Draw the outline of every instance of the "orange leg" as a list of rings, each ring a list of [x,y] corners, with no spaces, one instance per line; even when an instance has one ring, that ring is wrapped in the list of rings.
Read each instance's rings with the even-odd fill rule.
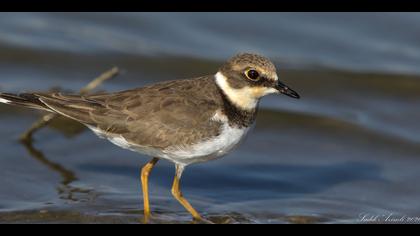
[[[154,158],[144,166],[141,170],[141,179],[143,195],[144,207],[144,219],[146,223],[149,221],[151,214],[149,202],[148,183],[148,178],[151,171],[154,166],[155,166],[159,159],[158,158]]]
[[[173,196],[177,199],[180,204],[192,215],[194,219],[199,221],[203,221],[203,220],[199,213],[192,207],[188,201],[184,198],[180,189],[180,180],[184,167],[179,165],[176,165],[176,173],[173,184],[172,191]]]

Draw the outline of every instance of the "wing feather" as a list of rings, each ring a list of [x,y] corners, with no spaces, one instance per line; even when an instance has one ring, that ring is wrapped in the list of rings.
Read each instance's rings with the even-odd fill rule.
[[[42,102],[51,109],[60,114],[90,126],[93,126],[105,133],[122,136],[129,142],[136,143],[142,146],[159,148],[163,148],[176,145],[188,145],[217,134],[220,130],[220,123],[209,120],[220,106],[221,102],[217,94],[217,88],[212,78],[204,77],[197,79],[165,82],[142,88],[115,93],[91,95],[66,95],[58,93],[50,94],[36,94]]]

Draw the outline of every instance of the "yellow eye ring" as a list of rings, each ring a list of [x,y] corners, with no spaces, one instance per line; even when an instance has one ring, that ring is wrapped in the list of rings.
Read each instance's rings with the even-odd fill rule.
[[[250,69],[246,71],[245,74],[247,78],[254,81],[258,80],[260,76],[258,72],[257,71],[253,69]]]

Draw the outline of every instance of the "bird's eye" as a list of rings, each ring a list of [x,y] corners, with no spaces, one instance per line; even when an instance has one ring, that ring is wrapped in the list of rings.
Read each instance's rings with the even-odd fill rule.
[[[245,73],[246,76],[251,80],[258,80],[259,78],[259,74],[256,70],[250,69],[249,71],[248,69]]]

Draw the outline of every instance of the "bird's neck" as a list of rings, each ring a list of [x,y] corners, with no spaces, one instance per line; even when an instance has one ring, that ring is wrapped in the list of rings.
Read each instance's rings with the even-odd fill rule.
[[[244,89],[236,89],[231,87],[228,82],[226,77],[219,71],[215,76],[215,82],[221,96],[223,104],[223,113],[228,117],[230,125],[242,128],[251,126],[255,122],[256,116],[258,109],[259,99],[250,98]]]
[[[252,88],[248,87],[239,88],[235,88],[230,85],[228,79],[222,72],[218,72],[215,76],[215,80],[217,85],[223,92],[230,101],[236,106],[242,110],[252,111],[253,110],[257,108],[259,101],[259,97],[256,97]]]

